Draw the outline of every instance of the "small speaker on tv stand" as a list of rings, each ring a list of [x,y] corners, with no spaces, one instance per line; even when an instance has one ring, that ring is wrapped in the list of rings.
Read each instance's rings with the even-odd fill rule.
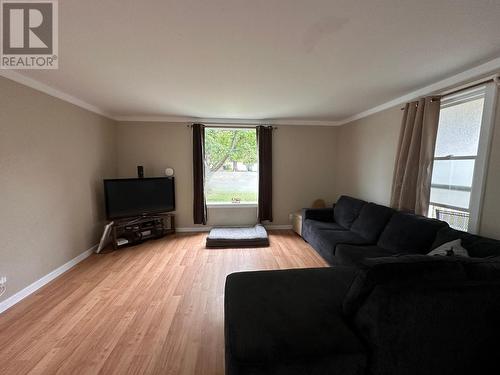
[[[144,178],[144,167],[142,166],[137,166],[137,170],[138,178]]]

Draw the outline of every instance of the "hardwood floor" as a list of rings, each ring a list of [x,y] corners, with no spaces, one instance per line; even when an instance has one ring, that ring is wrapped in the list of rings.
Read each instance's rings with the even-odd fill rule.
[[[325,262],[301,239],[291,231],[274,231],[270,235],[271,247],[256,249],[204,249],[205,233],[180,234],[107,254],[93,255],[34,294],[0,315],[0,374],[224,374],[223,304],[225,276],[234,271],[313,267],[326,266]]]

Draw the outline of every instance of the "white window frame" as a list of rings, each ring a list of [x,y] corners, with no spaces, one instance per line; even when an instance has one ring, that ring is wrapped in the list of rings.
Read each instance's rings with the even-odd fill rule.
[[[469,215],[468,228],[468,232],[476,234],[479,232],[487,174],[488,164],[490,153],[492,137],[496,113],[496,107],[498,95],[498,85],[494,82],[490,82],[470,90],[443,98],[441,105],[441,109],[456,105],[471,100],[478,96],[478,92],[484,93],[484,101],[478,145],[478,151],[475,157],[470,156],[444,157],[434,157],[434,160],[456,160],[475,159],[469,206],[468,210]],[[446,207],[446,205],[435,202],[430,202],[431,205]],[[447,208],[456,208],[451,206]]]
[[[498,95],[498,86],[496,82],[490,82],[485,85],[485,92],[484,103],[481,126],[478,147],[478,153],[476,159],[473,176],[473,180],[470,197],[469,210],[470,214],[468,232],[476,234],[479,232],[487,175],[488,163],[490,156],[492,137],[496,114],[496,110]]]

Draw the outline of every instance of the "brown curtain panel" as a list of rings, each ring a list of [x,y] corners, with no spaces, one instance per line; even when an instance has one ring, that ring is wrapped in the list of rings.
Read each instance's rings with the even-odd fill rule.
[[[439,119],[440,105],[440,97],[427,97],[405,105],[394,173],[391,198],[391,206],[396,209],[411,212],[422,215],[427,215],[429,203],[433,160]]]
[[[258,203],[258,217],[259,221],[273,221],[272,206],[272,134],[273,130],[272,127],[266,126],[257,126],[257,133],[258,148],[259,160],[259,180]]]
[[[204,189],[204,175],[205,177],[204,160],[205,158],[204,151],[205,133],[203,124],[193,124],[192,128],[193,138],[193,184],[194,182],[193,191],[193,219],[195,224],[202,224],[206,225],[207,221],[207,210]]]

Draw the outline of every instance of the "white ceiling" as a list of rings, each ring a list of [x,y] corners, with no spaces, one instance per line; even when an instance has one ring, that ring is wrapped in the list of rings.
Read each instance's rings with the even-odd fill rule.
[[[59,71],[21,71],[27,76],[95,106],[114,116],[184,116],[205,118],[341,120],[496,57],[500,56],[500,0],[191,0],[59,0]]]

